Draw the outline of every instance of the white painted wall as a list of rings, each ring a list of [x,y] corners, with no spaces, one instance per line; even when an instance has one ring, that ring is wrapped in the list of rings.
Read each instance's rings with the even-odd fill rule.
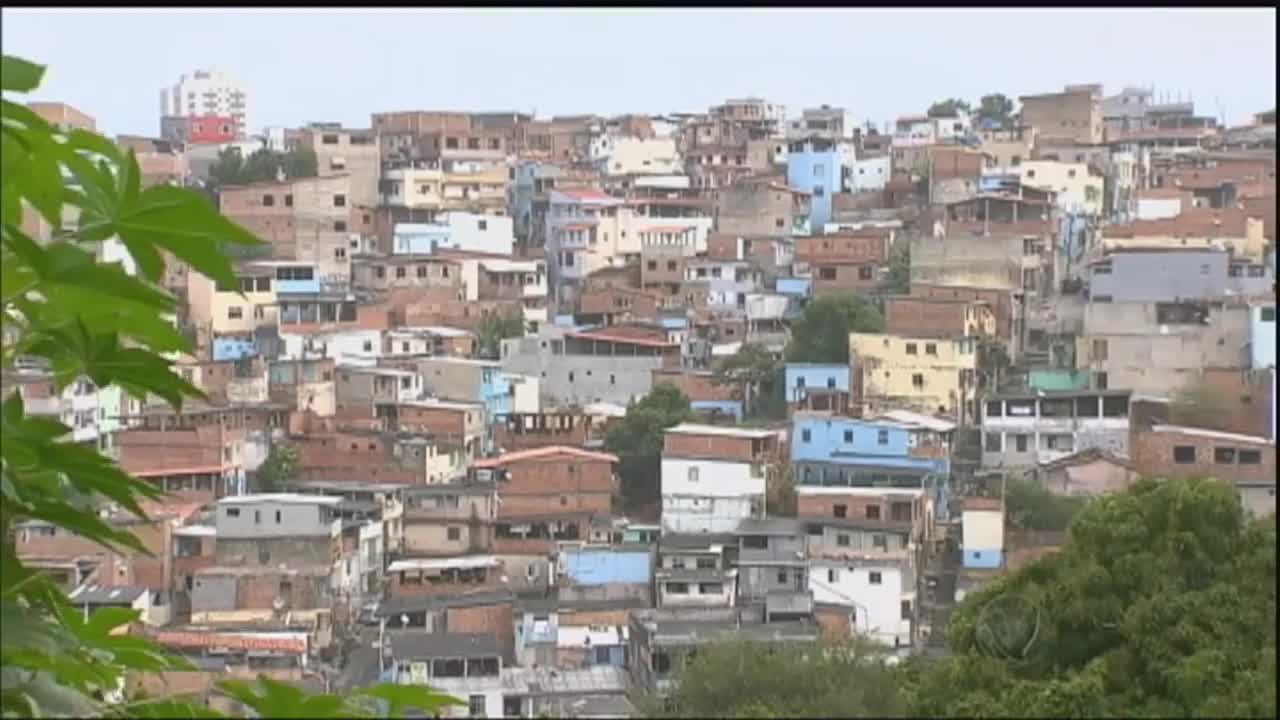
[[[315,348],[308,355],[330,358],[340,365],[370,366],[376,364],[377,359],[381,356],[383,347],[382,332],[377,330],[353,330],[341,332],[318,335],[305,335],[284,333],[280,336],[285,346],[285,359],[298,359],[303,357],[303,348]]]
[[[909,644],[911,639],[911,621],[902,619],[902,601],[910,599],[914,611],[915,592],[905,592],[901,568],[895,564],[849,566],[834,560],[818,559],[810,563],[809,585],[816,603],[853,604],[856,614],[855,630],[891,647]],[[872,584],[873,573],[879,574],[879,584]]]
[[[849,189],[854,192],[872,191],[881,190],[886,186],[891,174],[891,158],[888,154],[880,157],[868,158],[855,161],[851,165],[849,184]]]
[[[664,530],[672,532],[731,532],[740,520],[763,512],[766,483],[763,468],[754,471],[751,463],[675,458],[664,458],[661,465],[662,521]]]
[[[460,250],[511,255],[514,243],[514,230],[512,217],[504,216],[497,216],[463,212],[449,212],[443,214],[442,223],[450,228],[449,246]]]
[[[1003,550],[1004,531],[1003,512],[996,510],[964,510],[962,514],[962,544],[965,549],[982,550]]]
[[[1172,218],[1180,214],[1182,207],[1182,200],[1178,198],[1138,198],[1136,218],[1140,220],[1152,220]]]

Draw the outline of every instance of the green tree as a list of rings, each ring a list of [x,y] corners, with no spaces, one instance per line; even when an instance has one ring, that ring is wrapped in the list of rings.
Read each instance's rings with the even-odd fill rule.
[[[498,359],[500,352],[501,341],[513,337],[521,337],[524,333],[525,325],[522,317],[518,310],[501,314],[495,313],[483,317],[477,329],[477,353],[481,358]]]
[[[605,449],[619,457],[619,473],[625,506],[634,509],[650,507],[660,500],[660,462],[664,440],[664,433],[668,428],[692,419],[693,414],[689,399],[677,388],[667,382],[655,386],[640,401],[629,404],[626,415],[606,436]]]
[[[1230,484],[1207,480],[1154,481],[1148,478],[1119,493],[1090,501],[1072,521],[1064,549],[997,579],[967,596],[946,629],[952,656],[944,660],[911,662],[900,677],[912,702],[909,715],[919,717],[1276,717],[1275,683],[1276,549],[1275,516],[1248,521]]]
[[[910,290],[910,241],[903,239],[899,239],[892,248],[887,275],[879,290],[885,294],[908,294]]]
[[[750,417],[756,410],[756,398],[761,395],[761,388],[775,379],[779,365],[778,360],[764,345],[757,343],[744,343],[735,354],[718,363],[714,369],[712,380],[714,384],[735,386],[739,387],[742,394],[744,417]]]
[[[794,362],[849,363],[849,333],[876,333],[884,331],[883,316],[872,303],[854,294],[825,296],[814,299],[805,308],[799,319],[792,324],[791,337],[786,353],[788,360]]]
[[[215,190],[228,186],[275,181],[282,175],[286,179],[315,177],[318,173],[318,162],[314,151],[301,148],[282,153],[263,147],[244,157],[238,147],[227,147],[220,151],[217,160],[210,168],[210,187]]]
[[[244,160],[239,147],[232,146],[220,149],[216,162],[209,168],[210,185],[218,188],[239,183],[244,174]]]
[[[893,670],[883,662],[884,649],[864,641],[803,643],[791,645],[762,644],[742,641],[729,641],[703,646],[676,671],[676,684],[671,698],[673,711],[661,714],[672,717],[891,717],[904,715],[905,701],[898,693]]]
[[[273,447],[266,458],[256,472],[256,488],[258,492],[275,492],[297,478],[299,457],[296,449],[287,445],[278,445]]]
[[[766,485],[766,508],[768,516],[796,517],[798,509],[798,499],[794,477],[794,471],[790,463],[780,463],[770,469]]]
[[[967,101],[957,98],[951,98],[945,100],[939,101],[930,106],[926,114],[930,117],[948,117],[955,116],[958,111],[968,112],[970,109],[970,105]]]
[[[1014,104],[1012,100],[1000,93],[992,93],[981,97],[977,113],[979,119],[997,122],[1003,128],[1007,128],[1011,121]]]
[[[318,176],[318,159],[314,151],[304,148],[298,148],[284,154],[282,164],[286,177],[291,179],[300,178],[310,178]]]
[[[977,366],[981,372],[980,383],[993,391],[998,391],[1001,379],[1007,377],[1012,367],[1012,362],[1007,350],[1007,346],[1001,339],[993,337],[984,337],[978,340],[977,351]]]
[[[1051,492],[1038,482],[1025,478],[1008,478],[1005,487],[1005,503],[1006,515],[1011,526],[1021,530],[1052,531],[1066,531],[1073,517],[1085,506],[1086,498],[1060,496]]]
[[[45,67],[6,55],[0,61],[0,251],[0,342],[3,373],[12,373],[19,358],[48,366],[58,391],[86,376],[100,389],[117,387],[135,399],[154,395],[177,407],[202,393],[174,373],[164,353],[190,351],[190,344],[164,318],[176,310],[175,298],[156,287],[163,271],[162,249],[217,282],[233,283],[234,274],[218,243],[255,244],[254,236],[223,217],[198,193],[166,185],[142,189],[137,157],[93,132],[56,130],[22,105],[10,100],[10,93],[27,93],[39,87]],[[180,699],[126,697],[123,705],[105,701],[133,674],[193,668],[142,637],[112,631],[140,619],[138,610],[107,608],[86,617],[52,578],[23,564],[15,545],[16,526],[30,520],[42,520],[112,551],[148,552],[135,535],[99,516],[98,507],[109,501],[145,521],[140,501],[162,497],[157,487],[128,476],[110,459],[72,441],[69,428],[54,419],[29,415],[16,390],[0,404],[0,705],[3,717],[118,715],[124,717],[210,716],[214,714]],[[458,702],[424,689],[381,686],[348,697],[305,694],[262,678],[255,686],[220,683],[226,693],[242,692],[244,703],[262,717],[373,715],[374,709],[352,703],[354,697],[377,698],[392,715],[412,706],[429,711]],[[120,265],[96,262],[97,244],[117,236],[137,265],[139,277],[127,275]],[[24,211],[37,214],[53,228],[52,239],[42,244],[21,231]],[[64,208],[78,211],[76,225],[63,225]]]
[[[1228,401],[1221,392],[1206,381],[1193,381],[1176,394],[1169,408],[1170,421],[1176,424],[1207,428],[1221,428],[1230,410]]]

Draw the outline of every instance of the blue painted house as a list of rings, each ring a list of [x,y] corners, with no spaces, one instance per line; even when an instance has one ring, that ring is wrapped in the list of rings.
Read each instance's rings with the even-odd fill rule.
[[[949,474],[950,437],[955,425],[949,422],[902,411],[895,411],[874,419],[863,419],[805,414],[797,415],[793,421],[791,444],[791,458],[797,483],[804,485],[846,486],[921,487],[927,475],[945,480]]]
[[[847,393],[850,389],[850,368],[847,364],[801,363],[788,363],[785,367],[785,378],[786,400],[788,404],[803,403],[811,391],[841,391]]]
[[[787,186],[808,192],[811,196],[809,223],[811,228],[821,228],[832,219],[832,196],[842,190],[846,167],[854,160],[850,147],[820,138],[812,138],[790,143],[787,158]]]

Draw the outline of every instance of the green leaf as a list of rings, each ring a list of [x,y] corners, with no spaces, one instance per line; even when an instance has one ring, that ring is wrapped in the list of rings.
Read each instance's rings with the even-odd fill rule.
[[[465,702],[456,698],[436,692],[427,687],[385,683],[359,691],[361,695],[388,703],[387,713],[389,717],[400,717],[406,709],[413,708],[429,713],[450,706],[466,706]]]
[[[0,60],[0,90],[27,93],[39,87],[46,68],[14,56],[4,55]]]
[[[116,628],[138,620],[141,616],[141,611],[132,609],[124,608],[107,607],[95,611],[90,617],[85,627],[87,635],[81,636],[82,640],[89,638],[105,638],[110,632]]]
[[[219,242],[247,245],[262,244],[252,234],[224,217],[198,192],[168,186],[156,186],[143,191],[134,204],[123,207],[113,226],[132,253],[135,245],[162,247],[187,263],[191,269],[225,285],[235,285],[235,277],[230,263],[219,250]],[[153,281],[159,280],[161,265],[143,268],[146,276]],[[135,254],[135,259],[143,266],[143,260]]]

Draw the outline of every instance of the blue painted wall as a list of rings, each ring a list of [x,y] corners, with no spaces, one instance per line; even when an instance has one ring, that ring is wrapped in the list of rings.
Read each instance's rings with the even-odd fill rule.
[[[1276,331],[1275,308],[1274,302],[1269,304],[1252,306],[1250,310],[1251,322],[1251,345],[1252,365],[1255,370],[1275,367],[1276,343]],[[1264,313],[1270,318],[1264,320]]]
[[[646,551],[624,552],[586,548],[566,551],[563,556],[564,572],[576,583],[587,586],[619,583],[624,584],[649,583],[651,575],[651,554]]]
[[[450,246],[452,238],[451,229],[446,225],[438,225],[423,223],[402,223],[395,226],[393,242],[393,254],[430,254],[440,247]]]
[[[742,416],[742,403],[739,401],[693,401],[690,406],[696,411],[709,412],[714,411],[733,416],[736,420],[740,420]]]
[[[778,294],[782,294],[803,297],[809,297],[811,294],[811,279],[804,278],[778,277],[775,284],[775,289]]]
[[[842,156],[835,149],[819,151],[810,150],[811,145],[805,144],[806,151],[789,151],[787,161],[787,186],[811,192],[811,208],[809,219],[811,228],[819,228],[832,219],[832,195],[841,191],[843,164]]]
[[[310,280],[275,280],[275,289],[278,294],[316,294],[320,292],[321,288],[319,279],[317,277]]]
[[[215,337],[212,346],[212,355],[214,361],[236,360],[241,358],[254,356],[258,354],[255,341],[251,338],[239,337]]]
[[[965,549],[963,553],[963,567],[968,568],[992,569],[1001,567],[1002,554],[1000,550],[983,550]]]
[[[793,423],[791,449],[791,462],[823,462],[855,465],[859,464],[932,470],[937,469],[940,461],[909,458],[908,430],[892,425],[838,417],[797,417]]]
[[[807,390],[815,388],[824,389],[831,387],[829,383],[834,379],[834,389],[849,391],[850,370],[848,365],[840,364],[806,364],[786,364],[785,369],[785,378],[786,398],[788,403],[800,402],[806,397]]]

